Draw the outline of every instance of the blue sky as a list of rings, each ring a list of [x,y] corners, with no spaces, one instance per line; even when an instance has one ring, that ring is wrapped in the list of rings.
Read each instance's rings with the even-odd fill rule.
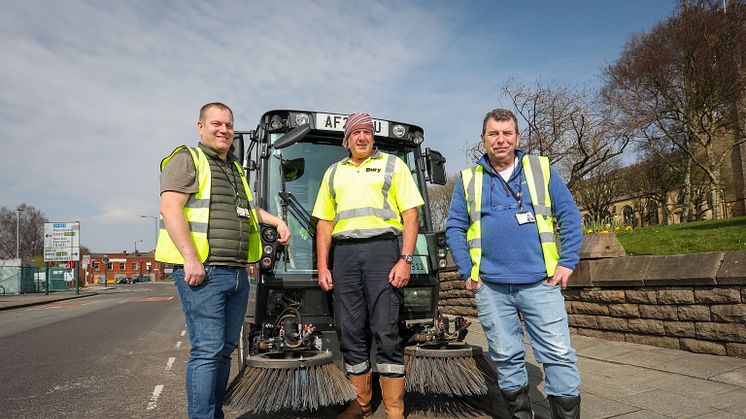
[[[279,108],[318,110],[346,113],[360,110],[376,117],[415,123],[425,128],[426,145],[444,153],[450,173],[468,165],[462,149],[478,140],[484,113],[493,108],[510,106],[498,90],[509,77],[531,85],[538,79],[582,86],[597,86],[601,68],[616,59],[631,34],[643,31],[674,13],[674,0],[589,1],[386,1],[376,2],[322,1],[24,1],[3,0],[3,12],[0,16],[0,123],[3,128],[0,138],[0,206],[12,208],[24,201],[43,211],[51,221],[81,221],[81,243],[98,252],[132,250],[137,239],[139,249],[154,248],[154,222],[139,215],[158,215],[158,169],[160,160],[177,145],[197,143],[196,120],[200,105],[217,100],[232,106],[237,130],[254,129],[264,111]]]

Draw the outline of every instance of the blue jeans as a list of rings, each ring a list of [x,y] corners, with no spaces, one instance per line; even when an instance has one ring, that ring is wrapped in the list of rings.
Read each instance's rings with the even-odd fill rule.
[[[184,280],[184,268],[174,268],[173,276],[181,301],[191,345],[190,356],[186,372],[186,386],[189,418],[223,418],[222,406],[231,366],[231,354],[236,347],[247,308],[249,291],[248,276],[245,268],[239,268],[207,265],[204,282],[198,286],[189,286]]]
[[[536,283],[520,285],[497,285],[484,282],[474,295],[480,320],[489,344],[490,355],[497,367],[499,387],[503,390],[511,390],[529,385],[525,362],[524,336],[519,313],[523,315],[526,331],[536,360],[543,365],[545,377],[545,391],[547,395],[562,396],[578,396],[580,389],[580,378],[576,363],[577,359],[575,351],[571,345],[566,312],[560,286],[552,287],[542,280]]]

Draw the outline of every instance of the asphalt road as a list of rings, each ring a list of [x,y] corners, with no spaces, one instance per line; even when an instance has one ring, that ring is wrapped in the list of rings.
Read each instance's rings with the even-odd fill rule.
[[[119,285],[116,289],[100,291],[99,295],[9,310],[0,312],[0,418],[186,418],[186,399],[184,389],[184,377],[189,345],[179,301],[174,286],[168,283]],[[408,393],[406,397],[407,414],[409,418],[469,418],[490,417],[484,413],[499,396],[467,400],[420,396]],[[332,406],[309,412],[276,412],[260,415],[249,415],[226,406],[225,413],[228,419],[250,419],[262,417],[283,418],[334,418],[345,406]],[[385,418],[379,388],[374,380],[373,418]],[[238,369],[237,356],[234,352],[234,376]]]
[[[152,417],[162,418],[186,416],[183,380],[189,347],[178,297],[172,284],[136,284],[120,286],[116,290],[90,297],[0,312],[0,398],[0,418],[73,418],[94,417],[101,418]]]

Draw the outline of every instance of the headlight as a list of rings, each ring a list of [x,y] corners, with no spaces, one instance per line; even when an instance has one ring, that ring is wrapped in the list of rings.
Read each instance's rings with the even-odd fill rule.
[[[405,134],[406,130],[405,130],[404,126],[400,125],[401,124],[397,124],[392,127],[392,132],[395,137],[399,138],[403,138]]]
[[[266,242],[272,243],[277,240],[277,231],[273,228],[265,228],[262,232],[262,239]]]
[[[284,123],[282,119],[279,115],[273,115],[270,121],[270,129],[273,130],[277,130],[283,127]]]
[[[263,249],[264,254],[268,254],[267,255],[271,254],[273,249],[271,245],[268,244],[264,246]]]
[[[424,137],[422,132],[417,131],[412,134],[411,139],[414,144],[419,145],[424,141]]]
[[[296,125],[300,126],[301,125],[307,124],[310,122],[310,118],[308,114],[302,113],[300,113],[295,115],[295,121]]]
[[[437,251],[437,257],[441,258],[445,258],[446,256],[446,249],[442,248],[439,248]]]

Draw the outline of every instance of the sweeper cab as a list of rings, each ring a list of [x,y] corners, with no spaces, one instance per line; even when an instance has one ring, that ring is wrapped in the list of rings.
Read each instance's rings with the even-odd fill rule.
[[[268,351],[315,350],[337,351],[338,345],[334,329],[332,295],[319,289],[315,242],[315,220],[311,214],[323,175],[328,167],[348,155],[342,144],[346,114],[288,110],[274,110],[263,114],[255,131],[236,132],[234,152],[247,171],[257,205],[284,220],[291,231],[292,237],[288,246],[279,245],[277,231],[271,226],[260,225],[263,250],[261,260],[250,268],[250,288],[249,307],[239,348],[241,361],[248,356]],[[427,183],[442,185],[446,182],[445,159],[438,151],[423,147],[424,131],[421,126],[385,119],[374,119],[376,146],[382,151],[398,156],[408,165],[425,203],[419,210],[419,231],[409,285],[401,289],[402,301],[400,313],[402,339],[419,342],[456,336],[460,325],[451,328],[437,317],[438,271],[446,267],[446,243],[444,231],[433,231],[427,189]]]
[[[312,411],[342,405],[356,397],[358,392],[340,368],[342,363],[334,322],[332,292],[323,292],[318,285],[315,231],[316,220],[312,217],[312,209],[326,169],[349,154],[341,146],[344,134],[345,114],[288,110],[275,110],[263,114],[255,131],[236,132],[233,151],[246,168],[257,205],[284,220],[293,235],[286,246],[279,245],[277,232],[272,226],[260,225],[262,252],[260,260],[249,268],[250,285],[249,306],[239,344],[240,371],[226,391],[225,404],[241,411],[266,416],[279,411]],[[464,339],[469,323],[461,318],[451,320],[438,314],[439,271],[445,268],[447,251],[444,231],[433,231],[427,188],[427,183],[443,185],[446,181],[445,160],[439,152],[423,147],[424,130],[416,125],[374,118],[376,146],[382,151],[398,156],[408,165],[425,203],[418,209],[419,229],[408,286],[398,290],[401,294],[399,331],[404,349],[406,391],[455,397],[486,394],[496,387],[495,373],[486,362],[480,348],[465,344]]]

